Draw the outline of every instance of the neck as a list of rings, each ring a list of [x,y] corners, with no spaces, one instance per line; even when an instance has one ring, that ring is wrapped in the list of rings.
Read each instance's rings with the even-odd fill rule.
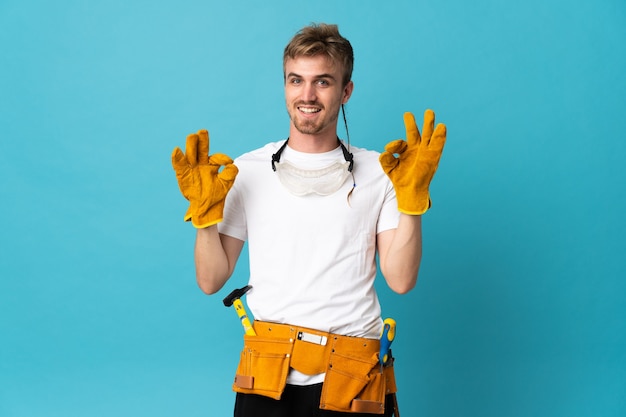
[[[291,124],[290,128],[289,143],[289,147],[297,151],[307,153],[322,153],[331,151],[337,148],[338,142],[336,131],[336,126],[318,134],[305,134],[299,131]]]

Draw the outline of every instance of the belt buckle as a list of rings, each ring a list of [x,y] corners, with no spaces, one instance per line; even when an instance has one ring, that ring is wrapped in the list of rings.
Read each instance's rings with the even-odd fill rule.
[[[300,331],[297,335],[298,340],[319,345],[324,346],[327,344],[327,337],[310,333]]]

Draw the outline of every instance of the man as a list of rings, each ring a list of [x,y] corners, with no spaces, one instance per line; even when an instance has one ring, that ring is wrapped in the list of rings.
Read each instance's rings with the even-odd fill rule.
[[[235,417],[309,416],[394,414],[386,394],[396,392],[391,366],[382,366],[379,353],[382,325],[381,310],[374,287],[377,253],[381,272],[392,291],[403,294],[415,287],[421,258],[421,216],[430,206],[428,187],[438,165],[446,137],[446,127],[441,124],[434,128],[434,112],[427,110],[421,138],[412,114],[404,114],[408,140],[391,141],[382,154],[346,145],[337,138],[338,113],[350,99],[354,86],[352,81],[353,51],[349,41],[341,36],[336,26],[322,24],[305,27],[293,37],[284,52],[285,101],[290,120],[289,139],[272,143],[232,160],[224,154],[210,155],[207,131],[188,136],[185,155],[178,147],[171,156],[182,193],[191,203],[185,218],[197,228],[195,255],[197,282],[206,294],[219,292],[233,272],[245,241],[249,244],[250,286],[246,301],[254,318],[255,335],[246,335],[234,386],[236,392]]]

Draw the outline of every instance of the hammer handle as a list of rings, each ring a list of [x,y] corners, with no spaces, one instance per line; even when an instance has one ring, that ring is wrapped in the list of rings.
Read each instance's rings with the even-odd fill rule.
[[[244,307],[240,299],[236,299],[233,303],[233,305],[237,314],[240,319],[242,325],[246,334],[248,335],[255,336],[256,334]]]
[[[390,318],[384,320],[382,333],[380,343],[381,344],[379,357],[382,365],[386,364],[389,358],[389,353],[391,344],[395,338],[396,328],[396,321]]]

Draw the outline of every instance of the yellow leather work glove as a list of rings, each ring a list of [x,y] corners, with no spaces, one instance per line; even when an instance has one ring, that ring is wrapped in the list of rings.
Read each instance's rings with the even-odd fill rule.
[[[185,222],[190,220],[195,228],[205,228],[220,222],[223,218],[223,210],[226,196],[233,184],[238,171],[231,158],[224,154],[215,154],[209,157],[209,136],[207,130],[201,130],[196,134],[187,135],[185,154],[179,147],[175,148],[172,154],[172,164],[175,171],[179,187],[184,197],[190,201],[190,206],[184,218]],[[223,165],[223,170],[218,172]]]
[[[398,203],[398,210],[403,213],[411,215],[420,215],[424,213],[430,208],[431,204],[429,193],[429,185],[436,171],[446,140],[446,127],[443,123],[434,128],[435,115],[431,109],[425,111],[424,118],[424,124],[421,138],[413,114],[408,112],[404,114],[404,120],[406,131],[406,141],[401,139],[390,142],[385,146],[385,152],[381,153],[379,159],[383,169],[393,183]]]

